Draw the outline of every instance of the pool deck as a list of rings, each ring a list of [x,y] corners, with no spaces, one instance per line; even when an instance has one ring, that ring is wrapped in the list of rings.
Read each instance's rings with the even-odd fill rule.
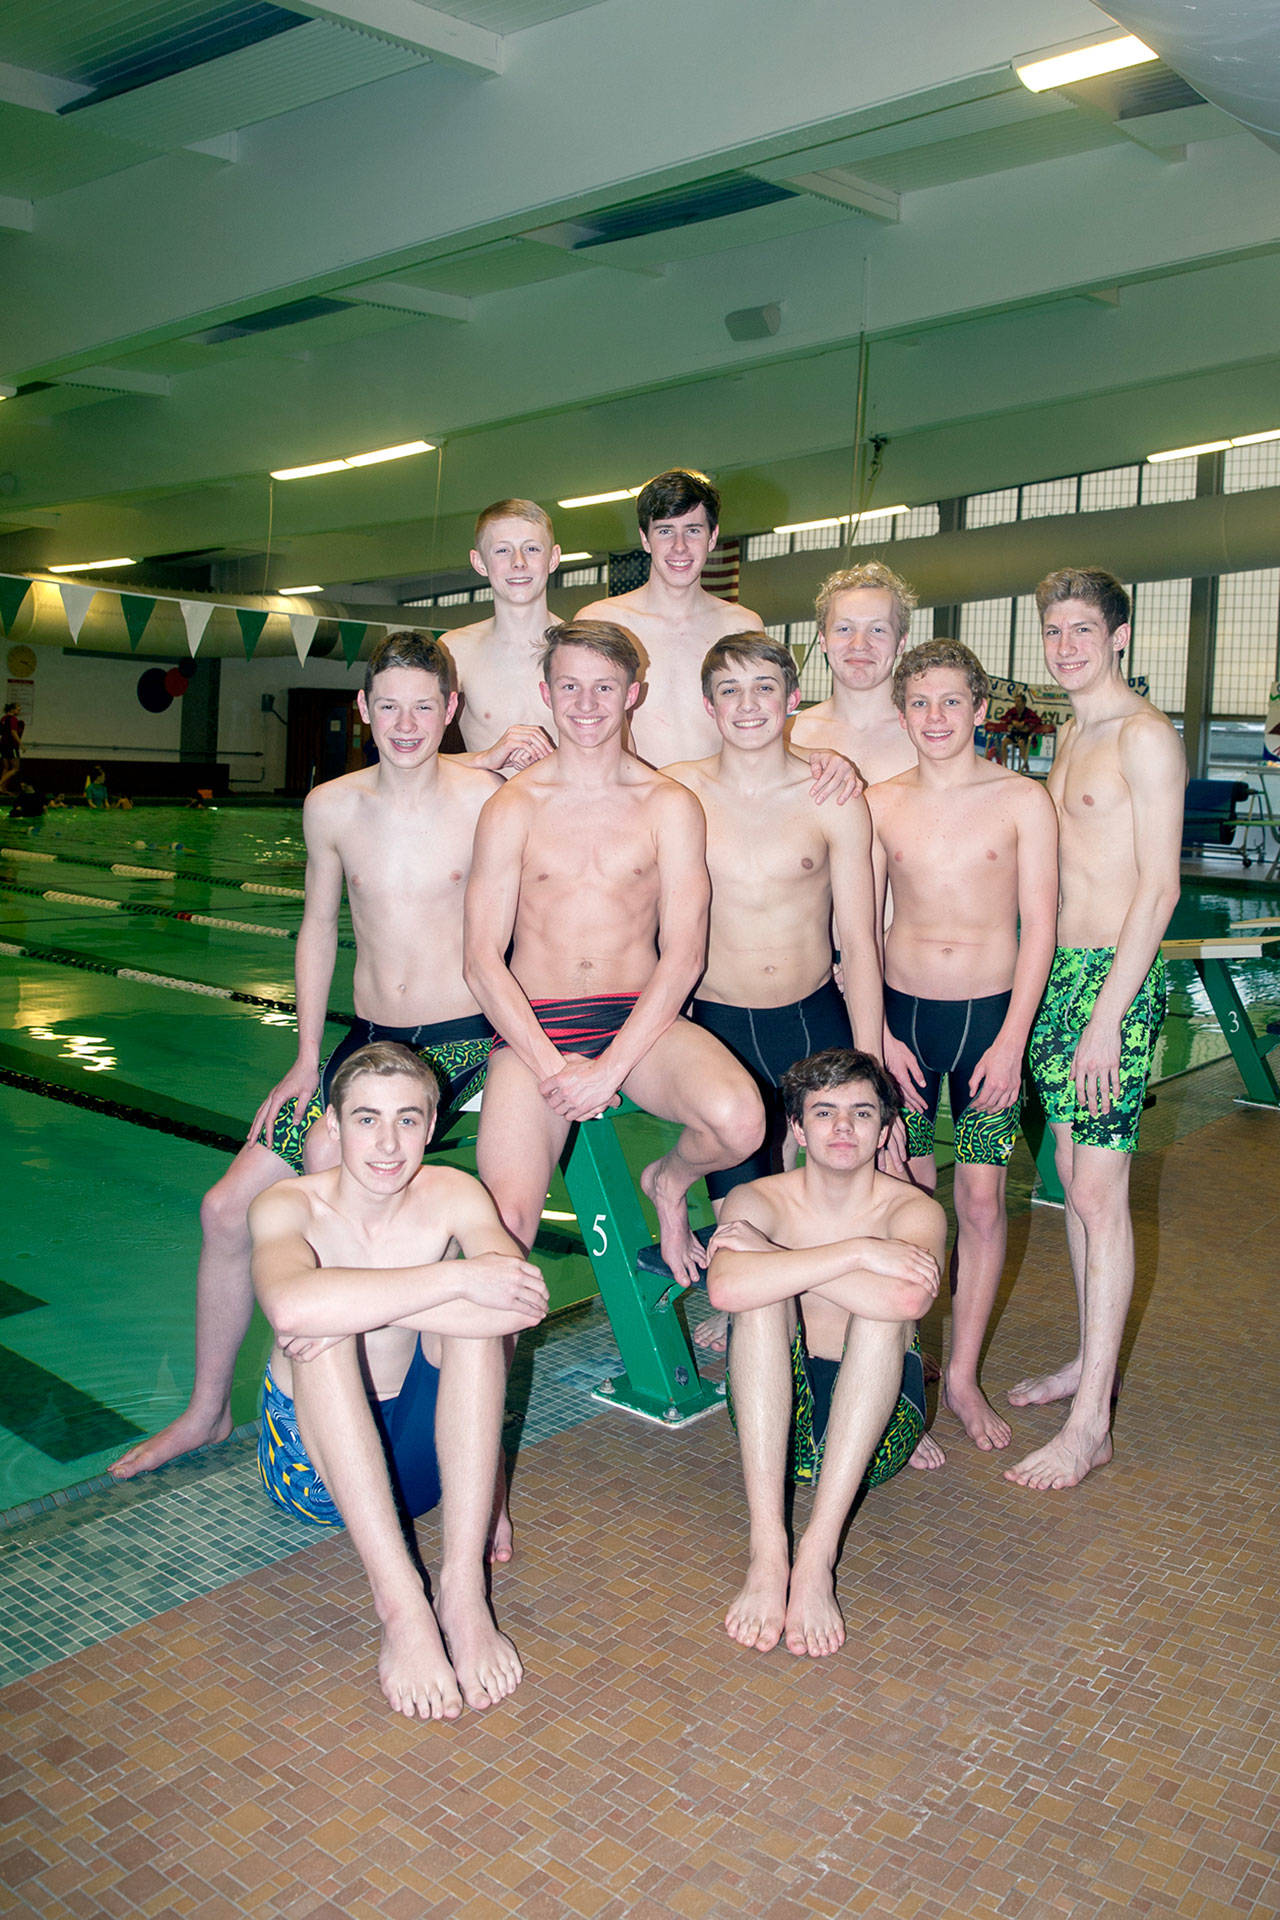
[[[940,1474],[905,1473],[870,1498],[852,1525],[839,1581],[851,1639],[838,1657],[814,1663],[734,1649],[718,1624],[744,1559],[742,1499],[732,1436],[720,1415],[677,1435],[607,1412],[544,1433],[527,1420],[513,1482],[517,1559],[494,1575],[497,1613],[518,1642],[528,1677],[512,1702],[447,1726],[406,1723],[384,1710],[372,1673],[376,1637],[358,1562],[344,1537],[305,1544],[256,1494],[251,1448],[244,1440],[30,1521],[7,1538],[5,1621],[34,1620],[25,1675],[0,1693],[6,1723],[0,1880],[15,1913],[229,1920],[246,1912],[302,1920],[487,1920],[487,1916],[805,1920],[804,1916],[1187,1916],[1187,1920],[1277,1913],[1277,1487],[1275,1252],[1280,1225],[1280,1115],[1238,1105],[1229,1062],[1162,1088],[1133,1171],[1139,1282],[1126,1350],[1115,1463],[1069,1494],[1037,1495],[1009,1486],[944,1413],[936,1426],[950,1459]],[[1008,1275],[985,1372],[993,1393],[1069,1349],[1074,1321],[1059,1212],[1022,1204],[1014,1210]],[[566,1394],[596,1365],[607,1334],[588,1311],[546,1342]],[[1061,1415],[1050,1407],[1013,1414],[1017,1452],[1049,1436]],[[429,1565],[439,1550],[432,1516],[419,1527]]]

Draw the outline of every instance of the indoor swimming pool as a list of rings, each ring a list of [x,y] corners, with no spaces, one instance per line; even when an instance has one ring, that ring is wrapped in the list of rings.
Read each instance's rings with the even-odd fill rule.
[[[8,1221],[0,1296],[0,1511],[91,1481],[118,1453],[180,1412],[190,1387],[198,1199],[225,1168],[259,1101],[294,1059],[293,939],[301,918],[304,852],[298,808],[230,807],[201,812],[172,808],[97,815],[78,808],[0,827],[0,1105],[5,1121],[0,1152]],[[1162,1080],[1223,1057],[1228,1048],[1190,964],[1170,968],[1170,1012],[1156,1074]],[[1226,874],[1221,881],[1187,883],[1172,934],[1220,932],[1234,920],[1280,912],[1280,888],[1246,890]],[[538,1246],[557,1310],[589,1298],[595,1289],[562,1188],[555,1184]],[[1242,965],[1238,983],[1256,1026],[1280,1014],[1280,955]],[[259,1318],[241,1354],[232,1413],[237,1424],[252,1420],[269,1335]],[[350,1011],[353,946],[344,908],[330,1011]],[[652,1158],[663,1128],[638,1115],[620,1124],[633,1168]],[[566,1395],[581,1395],[583,1419],[599,1409],[586,1396],[601,1368],[566,1362],[557,1376]],[[330,1024],[325,1045],[335,1045],[343,1027]],[[1021,1150],[1014,1177],[1030,1180]]]

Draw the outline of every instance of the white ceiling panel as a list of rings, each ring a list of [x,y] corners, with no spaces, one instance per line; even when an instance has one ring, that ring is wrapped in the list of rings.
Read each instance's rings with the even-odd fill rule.
[[[165,150],[257,123],[428,63],[425,56],[381,39],[324,21],[312,21],[284,34],[78,111],[73,118],[92,129]]]

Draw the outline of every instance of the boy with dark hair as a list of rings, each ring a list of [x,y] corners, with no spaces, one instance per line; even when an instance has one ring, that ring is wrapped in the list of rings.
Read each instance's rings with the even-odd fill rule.
[[[516,1650],[492,1621],[485,1595],[484,1557],[498,1460],[505,1379],[504,1339],[541,1321],[547,1292],[537,1268],[521,1258],[480,1183],[456,1168],[421,1164],[438,1109],[436,1080],[415,1054],[398,1045],[376,1044],[353,1054],[335,1074],[325,1124],[340,1161],[326,1171],[277,1184],[254,1199],[249,1215],[254,1285],[276,1337],[263,1385],[259,1464],[264,1486],[280,1507],[315,1526],[348,1528],[367,1575],[383,1631],[378,1677],[389,1705],[409,1717],[453,1719],[465,1705],[482,1710],[510,1694],[523,1676]],[[444,1536],[436,1619],[401,1528],[443,1498]]]
[[[1180,891],[1180,841],[1187,762],[1171,722],[1126,683],[1122,655],[1130,637],[1128,594],[1116,577],[1099,568],[1065,568],[1050,574],[1036,589],[1048,670],[1070,696],[1073,718],[1060,733],[1048,786],[1060,827],[1060,900],[1056,952],[1030,1044],[1030,1065],[1054,1137],[1057,1166],[1064,1187],[1068,1246],[1078,1305],[1080,1337],[1076,1355],[1063,1368],[1018,1383],[1008,1397],[1017,1406],[1072,1400],[1060,1433],[1008,1471],[1005,1477],[1037,1490],[1069,1489],[1112,1458],[1112,1399],[1135,1270],[1128,1184],[1148,1078],[1166,1004],[1160,944]]]
[[[806,1160],[801,1168],[739,1186],[727,1199],[712,1243],[708,1285],[713,1303],[733,1315],[728,1375],[750,1516],[750,1563],[746,1581],[728,1610],[725,1631],[742,1646],[768,1653],[783,1638],[794,1656],[822,1657],[836,1652],[845,1640],[844,1620],[834,1594],[834,1572],[846,1523],[860,1491],[889,1478],[906,1464],[924,1425],[923,1370],[913,1328],[936,1296],[946,1220],[934,1199],[875,1169],[897,1110],[896,1091],[874,1055],[837,1048],[796,1064],[782,1080],[788,1117]],[[817,1481],[808,1523],[789,1555],[784,1506],[789,1448],[796,1479]]]
[[[1004,1262],[1006,1169],[1018,1131],[1023,1053],[1052,955],[1056,901],[1056,831],[1052,807],[1037,783],[976,755],[974,736],[986,713],[990,684],[978,659],[960,642],[938,638],[908,651],[895,667],[891,693],[918,764],[868,790],[878,893],[893,906],[885,940],[885,1061],[904,1093],[911,1177],[929,1192],[935,1187],[934,1128],[944,1077],[948,1082],[955,1142],[954,1197],[957,1225],[950,1357],[943,1376],[943,1400],[981,1451],[1007,1446],[1012,1434],[979,1387],[979,1360]],[[934,1468],[945,1458],[935,1440],[925,1437],[914,1465]]]
[[[631,743],[636,754],[655,768],[715,752],[718,738],[698,699],[699,666],[708,648],[723,635],[760,626],[758,616],[741,606],[712,596],[701,587],[701,573],[718,540],[720,496],[706,476],[689,469],[672,469],[649,480],[636,501],[641,543],[651,560],[650,576],[644,587],[583,607],[578,618],[617,622],[635,635],[641,652],[645,695],[630,717]]]

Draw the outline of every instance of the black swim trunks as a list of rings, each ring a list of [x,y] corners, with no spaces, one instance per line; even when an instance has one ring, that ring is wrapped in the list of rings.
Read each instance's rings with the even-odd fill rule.
[[[911,1049],[924,1075],[925,1112],[906,1111],[908,1151],[911,1158],[928,1157],[934,1150],[935,1125],[943,1078],[947,1079],[953,1126],[955,1160],[961,1164],[1006,1165],[1017,1139],[1020,1103],[991,1114],[971,1107],[970,1085],[977,1063],[995,1039],[1008,1013],[1010,992],[968,1000],[932,1000],[903,993],[886,983],[884,989],[885,1022],[889,1032]]]
[[[301,1114],[297,1113],[298,1102],[286,1104],[277,1115],[270,1142],[259,1134],[257,1143],[267,1145],[296,1172],[303,1172],[303,1143],[310,1127],[322,1116],[328,1104],[333,1077],[347,1058],[364,1046],[380,1042],[396,1042],[416,1053],[432,1070],[440,1084],[441,1098],[432,1144],[443,1136],[452,1117],[482,1088],[494,1031],[482,1015],[476,1014],[449,1021],[421,1024],[411,1028],[394,1028],[357,1018],[324,1064],[319,1087]]]
[[[779,1170],[786,1125],[779,1084],[784,1074],[796,1061],[832,1047],[851,1048],[853,1040],[845,1002],[832,980],[800,1002],[761,1010],[695,999],[690,1008],[690,1019],[713,1034],[749,1070],[763,1098],[766,1114],[766,1132],[760,1147],[744,1161],[706,1176],[707,1191],[712,1200],[721,1199],[737,1186]]]

